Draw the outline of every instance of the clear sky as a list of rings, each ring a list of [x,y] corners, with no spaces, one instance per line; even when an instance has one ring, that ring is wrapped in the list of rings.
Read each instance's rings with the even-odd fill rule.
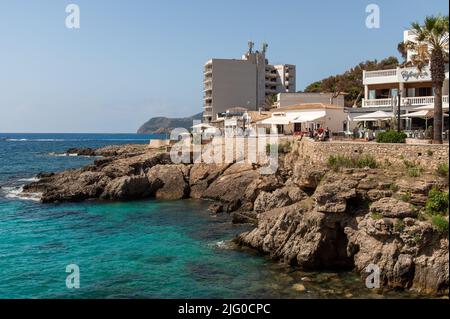
[[[268,58],[271,63],[297,64],[297,91],[316,80],[342,72],[363,60],[380,59],[392,55],[398,56],[396,48],[402,37],[402,33],[412,21],[421,20],[427,15],[440,13],[449,14],[448,0],[317,0],[311,1],[217,0],[165,1],[74,0],[68,1],[56,0],[27,1],[23,0],[0,0],[0,132],[135,132],[142,123],[152,116],[188,116],[202,111],[202,75],[204,62],[211,58],[239,58],[247,50],[247,41],[252,39],[259,48],[262,42],[269,43]],[[65,6],[71,3],[79,4],[81,14],[81,28],[77,30],[65,28]],[[366,29],[366,6],[372,2],[380,6],[381,24],[379,29]]]

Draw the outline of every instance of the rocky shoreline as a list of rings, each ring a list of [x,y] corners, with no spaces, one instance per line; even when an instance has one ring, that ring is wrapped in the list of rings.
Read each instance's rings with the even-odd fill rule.
[[[332,171],[325,164],[316,164],[300,159],[295,151],[279,155],[279,170],[274,175],[261,175],[257,164],[240,163],[222,164],[173,164],[168,153],[149,149],[144,145],[109,146],[96,150],[71,150],[75,153],[103,157],[95,159],[93,164],[80,168],[57,173],[41,173],[38,181],[24,186],[24,193],[41,193],[43,203],[97,199],[114,200],[129,200],[154,197],[168,200],[194,198],[211,200],[210,210],[216,213],[230,213],[236,223],[253,223],[256,228],[238,236],[234,241],[240,245],[253,248],[279,261],[307,270],[341,269],[358,271],[364,279],[368,274],[365,267],[373,263],[381,269],[380,287],[411,289],[431,295],[448,294],[449,280],[448,234],[438,230],[428,221],[420,217],[431,189],[448,190],[448,179],[428,172],[412,179],[401,170],[381,168],[344,168]]]

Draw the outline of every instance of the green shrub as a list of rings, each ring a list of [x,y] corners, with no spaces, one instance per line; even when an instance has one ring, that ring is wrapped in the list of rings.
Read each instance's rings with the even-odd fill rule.
[[[383,216],[379,213],[372,213],[371,215],[372,219],[376,220],[380,220],[382,217]]]
[[[271,144],[266,144],[266,155],[269,155],[270,154]]]
[[[405,193],[400,196],[400,199],[405,202],[409,202],[411,200],[412,196],[411,192],[410,191],[406,191]]]
[[[440,215],[433,215],[432,218],[432,223],[438,231],[445,234],[449,232],[449,223],[446,219],[446,218]]]
[[[291,150],[292,146],[290,142],[289,141],[282,143],[278,144],[278,152],[281,153],[289,153]]]
[[[419,166],[415,166],[415,167],[408,168],[407,172],[409,177],[419,177],[423,172],[423,168]]]
[[[440,163],[436,169],[436,173],[440,176],[445,177],[449,177],[449,168],[448,163]]]
[[[433,151],[429,150],[427,150],[427,155],[431,157],[433,155]]]
[[[429,193],[428,196],[425,207],[427,212],[430,214],[446,214],[448,211],[449,203],[448,192],[442,192],[435,188],[432,188]]]
[[[290,152],[292,147],[291,143],[288,141],[289,142],[285,142],[277,144],[272,144],[273,145],[277,145],[279,155],[280,154],[285,154]],[[270,154],[271,144],[268,144],[266,146],[266,154],[268,155]]]
[[[419,212],[417,216],[417,219],[421,221],[427,221],[428,219],[428,215],[423,212]]]
[[[404,230],[405,226],[405,225],[402,219],[398,219],[394,225],[394,229],[399,232],[402,232]]]
[[[385,159],[384,162],[384,166],[387,167],[391,167],[392,165],[392,163],[387,159]]]
[[[398,132],[393,130],[389,130],[387,131],[378,133],[376,137],[376,141],[379,143],[405,143],[407,135],[403,132]]]
[[[350,167],[352,166],[352,162],[351,159],[342,155],[338,154],[339,155],[332,155],[328,157],[327,163],[332,169],[336,171],[337,170],[340,168],[345,167]]]
[[[371,168],[375,168],[378,166],[376,161],[372,156],[368,155],[363,155],[356,159],[356,166],[360,168],[364,168],[367,167]]]
[[[397,192],[399,189],[398,185],[394,184],[396,183],[391,183],[389,186],[389,190],[391,190],[393,192]]]
[[[372,156],[368,155],[362,155],[354,157],[349,157],[339,154],[337,155],[332,155],[328,157],[327,163],[332,169],[336,171],[340,168],[366,168],[364,167],[374,168],[378,167],[378,163],[376,161]]]
[[[413,163],[407,160],[405,160],[403,161],[407,171],[408,176],[413,177],[417,177],[421,175],[423,173],[424,169],[420,166]]]

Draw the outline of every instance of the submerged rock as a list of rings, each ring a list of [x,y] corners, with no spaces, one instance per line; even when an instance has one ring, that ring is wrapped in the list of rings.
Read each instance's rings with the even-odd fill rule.
[[[94,149],[90,148],[69,148],[66,152],[66,154],[75,154],[81,156],[95,156],[96,154]]]

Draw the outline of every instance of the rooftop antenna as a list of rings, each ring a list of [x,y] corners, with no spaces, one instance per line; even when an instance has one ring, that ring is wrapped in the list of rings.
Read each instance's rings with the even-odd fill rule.
[[[263,43],[262,45],[262,49],[263,53],[266,53],[267,52],[268,44],[267,43]]]
[[[251,54],[254,46],[254,42],[252,42],[251,40],[249,41],[248,42],[249,53]]]

